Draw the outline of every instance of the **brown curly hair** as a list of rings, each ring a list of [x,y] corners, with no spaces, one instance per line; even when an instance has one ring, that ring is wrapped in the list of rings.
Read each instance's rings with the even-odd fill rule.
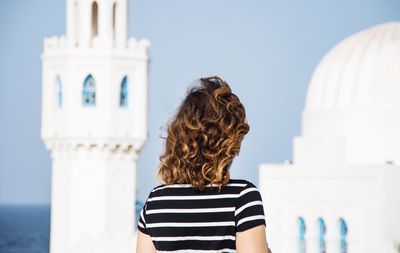
[[[161,162],[158,171],[159,178],[167,184],[190,184],[195,188],[202,191],[206,185],[210,184],[218,186],[219,190],[230,180],[229,168],[235,156],[239,154],[241,143],[244,137],[248,133],[249,129],[246,119],[245,109],[237,96],[231,92],[230,86],[223,80],[217,76],[199,79],[200,84],[188,90],[186,97],[182,102],[168,127],[164,153],[160,157]]]

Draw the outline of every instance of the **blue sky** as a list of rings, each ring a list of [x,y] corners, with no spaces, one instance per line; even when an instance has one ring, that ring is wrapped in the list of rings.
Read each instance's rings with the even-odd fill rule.
[[[138,38],[148,38],[152,44],[149,82],[149,139],[140,157],[138,172],[138,198],[144,201],[152,187],[160,183],[155,179],[155,171],[163,143],[159,137],[165,127],[166,122],[183,98],[188,85],[201,76],[218,75],[226,80],[245,105],[251,130],[243,142],[240,156],[236,158],[232,167],[232,177],[244,178],[258,184],[258,166],[262,163],[280,163],[287,159],[292,160],[292,138],[301,133],[301,115],[311,74],[320,60],[333,46],[346,37],[358,31],[383,22],[400,20],[400,2],[393,0],[310,0],[306,1],[286,0],[275,1],[265,0],[204,0],[200,1],[176,0],[131,0],[129,7],[129,35]],[[41,65],[42,42],[44,37],[65,34],[65,0],[15,0],[0,2],[0,203],[50,203],[51,170],[50,155],[40,139]]]

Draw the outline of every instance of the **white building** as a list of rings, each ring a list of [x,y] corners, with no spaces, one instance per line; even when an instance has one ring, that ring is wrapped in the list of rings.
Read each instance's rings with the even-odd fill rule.
[[[42,94],[42,123],[41,136],[52,157],[52,190],[50,252],[55,253],[104,253],[102,252],[134,253],[136,169],[138,155],[147,137],[147,89],[148,51],[149,43],[145,40],[138,41],[128,37],[128,0],[67,0],[66,36],[49,38],[44,39]]]
[[[323,59],[315,71],[311,80],[302,117],[301,135],[294,138],[293,151],[294,155],[293,163],[277,164],[264,164],[260,166],[260,187],[265,205],[268,239],[272,252],[287,253],[345,253],[392,253],[397,252],[395,245],[400,241],[400,23],[385,23],[360,32],[346,39],[331,50]]]

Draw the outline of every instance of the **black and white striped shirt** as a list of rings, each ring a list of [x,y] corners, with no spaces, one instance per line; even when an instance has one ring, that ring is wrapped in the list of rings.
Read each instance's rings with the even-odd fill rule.
[[[236,252],[235,239],[235,234],[260,225],[265,225],[265,220],[261,196],[258,190],[252,183],[245,180],[231,180],[219,193],[217,187],[208,186],[203,193],[195,189],[189,184],[160,185],[152,190],[140,214],[138,225],[140,231],[151,236],[153,242],[158,252],[180,253],[219,252]]]

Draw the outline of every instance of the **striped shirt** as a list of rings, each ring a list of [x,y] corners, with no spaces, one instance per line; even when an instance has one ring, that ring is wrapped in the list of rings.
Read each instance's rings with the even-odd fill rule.
[[[260,225],[265,225],[265,220],[261,196],[257,188],[252,183],[245,180],[231,180],[219,193],[217,187],[209,186],[202,192],[195,189],[189,184],[160,185],[152,190],[140,214],[138,225],[140,231],[150,236],[158,252],[180,253],[217,252],[236,252],[235,238],[237,232],[241,232]]]

